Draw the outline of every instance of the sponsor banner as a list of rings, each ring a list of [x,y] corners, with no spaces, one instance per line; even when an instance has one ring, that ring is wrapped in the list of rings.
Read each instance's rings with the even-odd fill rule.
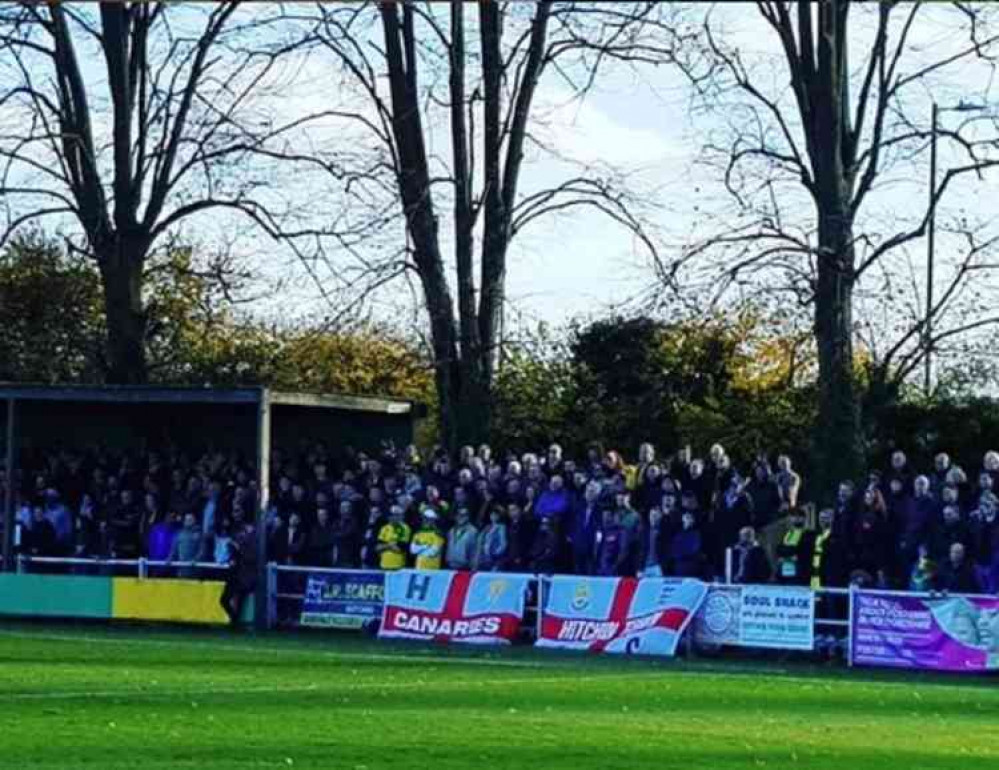
[[[814,623],[815,603],[814,592],[806,587],[751,585],[710,586],[707,596],[694,621],[695,638],[697,643],[791,650],[812,650],[814,643]]]
[[[658,578],[593,578],[570,576],[554,576],[549,583],[542,613],[541,632],[535,646],[543,647],[585,650],[599,652],[673,656],[680,637],[705,598],[707,586],[699,580]]]
[[[384,590],[384,573],[377,571],[347,571],[330,573],[309,573],[301,615],[300,624],[304,626],[347,629],[358,629],[380,618],[383,610]]]
[[[215,624],[228,624],[229,620],[219,602],[225,584],[218,581],[205,581],[181,579],[143,579],[114,577],[112,581],[112,618],[119,619]]]
[[[531,577],[527,575],[486,572],[480,573],[445,571],[400,570],[385,575],[385,602],[379,638],[403,638],[449,642],[507,644],[516,638],[524,615],[526,596]]]
[[[854,594],[851,621],[852,640],[851,654],[852,664],[947,671],[978,672],[999,670],[999,598],[977,598],[950,596],[937,598],[877,592],[860,591]]]

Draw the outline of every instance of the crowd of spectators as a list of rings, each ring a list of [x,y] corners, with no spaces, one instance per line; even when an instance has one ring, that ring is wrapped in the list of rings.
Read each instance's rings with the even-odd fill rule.
[[[287,565],[394,570],[404,567],[515,571],[619,576],[662,575],[820,586],[859,585],[961,592],[999,592],[999,453],[987,452],[980,471],[971,477],[942,453],[924,474],[911,467],[903,451],[894,452],[887,466],[839,485],[834,506],[817,511],[803,499],[804,481],[787,456],[777,457],[775,467],[762,455],[741,473],[720,445],[712,446],[705,459],[694,457],[688,447],[661,459],[650,444],[641,445],[633,464],[595,444],[580,459],[567,458],[555,443],[545,453],[495,456],[489,446],[463,447],[455,458],[440,449],[423,459],[414,448],[383,447],[378,453],[349,452],[336,460],[321,444],[296,452],[275,452],[271,461],[270,500],[265,513],[269,561]],[[22,554],[130,559],[142,557],[192,570],[195,562],[227,563],[253,531],[258,492],[253,466],[237,453],[210,452],[194,458],[178,451],[125,454],[92,450],[44,453],[25,460],[14,484]]]

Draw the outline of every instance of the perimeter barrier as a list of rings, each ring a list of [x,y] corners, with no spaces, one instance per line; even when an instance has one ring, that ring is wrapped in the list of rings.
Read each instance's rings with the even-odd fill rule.
[[[615,578],[561,575],[402,570],[397,572],[269,565],[267,569],[267,627],[285,629],[330,629],[444,642],[516,643],[608,653],[674,655],[678,645],[707,656],[732,648],[840,656],[850,665],[974,672],[999,672],[999,596],[969,595],[775,585],[746,585],[671,578]],[[156,561],[44,558],[19,556],[17,573],[0,573],[0,616],[31,616],[221,624],[228,621],[219,603],[226,566],[213,563],[182,564]],[[246,601],[243,622],[252,622],[252,601]]]

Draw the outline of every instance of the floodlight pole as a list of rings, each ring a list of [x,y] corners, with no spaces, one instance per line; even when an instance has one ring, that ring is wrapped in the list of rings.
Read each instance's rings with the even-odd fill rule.
[[[2,550],[4,571],[15,571],[15,566],[13,556],[14,527],[13,494],[13,489],[15,481],[14,462],[15,452],[14,448],[16,399],[8,397],[7,402],[6,441],[6,452],[5,469],[7,480],[4,491],[3,510],[3,539]]]
[[[267,556],[268,534],[266,517],[269,495],[271,440],[271,407],[268,389],[261,388],[258,404],[257,417],[257,455],[256,459],[257,479],[257,520],[256,524],[257,546],[257,576],[254,607],[254,625],[259,630],[266,630],[268,623],[268,583]]]

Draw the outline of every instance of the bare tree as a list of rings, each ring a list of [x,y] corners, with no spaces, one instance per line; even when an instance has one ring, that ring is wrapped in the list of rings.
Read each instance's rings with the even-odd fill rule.
[[[558,155],[539,134],[538,90],[545,76],[559,77],[575,98],[581,98],[591,86],[604,56],[623,45],[654,9],[654,4],[559,4],[546,0],[530,5],[481,1],[470,19],[472,5],[454,0],[450,3],[383,2],[375,6],[322,5],[311,14],[292,7],[288,15],[306,28],[303,47],[333,55],[339,79],[342,121],[360,130],[381,160],[374,168],[391,180],[395,209],[404,217],[409,263],[418,278],[428,317],[439,399],[442,439],[449,444],[485,438],[489,429],[492,384],[502,332],[508,253],[512,240],[530,224],[553,213],[580,208],[594,210],[636,237],[653,254],[655,245],[632,204],[634,200],[612,170],[562,163],[567,172],[557,184],[526,188],[523,171],[531,153],[557,159]]]
[[[931,133],[913,110],[929,106],[926,96],[950,70],[973,62],[989,72],[999,39],[990,29],[988,9],[958,3],[946,9],[888,2],[867,6],[842,0],[826,2],[756,2],[761,28],[755,39],[771,43],[776,56],[754,56],[730,37],[714,11],[705,12],[697,37],[681,37],[676,29],[664,29],[661,43],[694,84],[699,108],[709,111],[724,126],[708,140],[704,158],[716,166],[738,208],[735,216],[719,216],[722,226],[703,234],[684,257],[707,271],[716,291],[755,286],[811,308],[818,352],[820,407],[815,457],[824,481],[852,476],[860,470],[863,453],[855,363],[855,290],[868,275],[888,267],[889,261],[925,234],[933,210],[960,178],[997,164],[993,141],[980,141],[954,130],[942,134],[963,159],[943,171],[926,207],[914,214],[884,205],[866,216],[881,187],[904,176],[910,183]],[[947,14],[946,47],[914,43],[922,24],[934,23],[928,13]],[[914,363],[903,339],[897,349],[886,351],[882,375],[905,376]],[[905,340],[918,339],[926,319],[920,316],[901,336]],[[944,313],[954,292],[947,293],[933,312]],[[975,265],[981,250],[972,249],[967,266]]]
[[[102,280],[108,332],[108,380],[129,383],[146,381],[146,314],[143,303],[144,274],[155,243],[192,217],[207,213],[246,219],[267,236],[296,240],[336,235],[333,228],[301,224],[283,197],[272,194],[266,174],[250,165],[251,159],[314,167],[321,162],[296,154],[288,139],[316,116],[304,115],[281,121],[262,105],[264,96],[275,96],[284,81],[280,53],[252,50],[239,41],[255,38],[269,9],[240,9],[239,2],[181,7],[169,3],[123,2],[89,6],[64,3],[9,5],[0,8],[0,184],[0,244],[25,225],[49,218],[83,236],[70,242],[97,262]]]

